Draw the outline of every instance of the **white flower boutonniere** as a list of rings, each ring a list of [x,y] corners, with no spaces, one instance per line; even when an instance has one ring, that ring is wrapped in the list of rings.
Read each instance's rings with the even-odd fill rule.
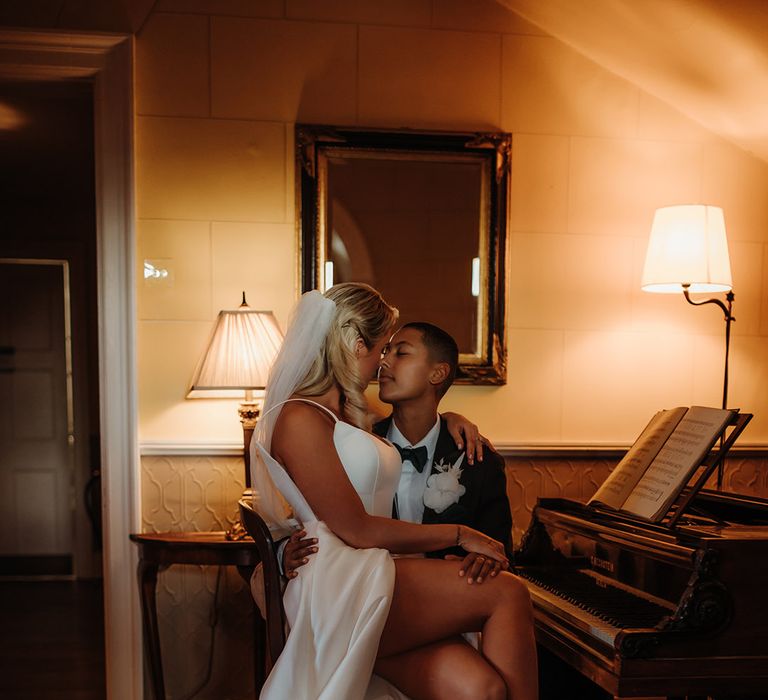
[[[464,458],[463,452],[455,464],[445,463],[441,460],[433,466],[438,473],[431,475],[428,479],[423,498],[424,504],[439,514],[453,504],[458,502],[467,489],[459,482],[462,472],[460,466]]]

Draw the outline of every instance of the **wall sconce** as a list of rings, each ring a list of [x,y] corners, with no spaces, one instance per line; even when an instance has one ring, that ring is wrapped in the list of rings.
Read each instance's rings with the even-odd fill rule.
[[[282,342],[283,335],[272,312],[252,310],[247,304],[244,291],[242,303],[238,309],[220,311],[210,340],[193,377],[187,398],[244,398],[238,410],[243,428],[244,437],[245,497],[250,498],[250,464],[249,445],[260,411],[260,399],[255,398],[257,392],[263,395],[271,366]],[[227,539],[241,539],[245,535],[237,523],[227,534]]]
[[[705,205],[676,205],[657,209],[655,213],[646,256],[641,285],[644,291],[660,293],[682,293],[687,302],[695,306],[715,304],[723,311],[726,325],[725,340],[725,355],[722,408],[727,408],[728,379],[728,363],[731,323],[735,321],[731,311],[734,297],[724,218],[722,208]],[[717,298],[695,301],[690,298],[690,293],[713,293],[726,292],[726,303]],[[717,488],[722,486],[722,462],[718,465]]]

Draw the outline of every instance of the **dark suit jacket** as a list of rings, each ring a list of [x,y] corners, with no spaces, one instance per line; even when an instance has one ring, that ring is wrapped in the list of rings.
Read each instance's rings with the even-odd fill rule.
[[[503,543],[510,559],[512,555],[512,544],[511,540],[512,518],[507,492],[503,457],[486,446],[482,463],[476,460],[474,466],[463,462],[460,483],[465,486],[466,492],[458,501],[439,514],[425,506],[422,523],[426,524],[443,523],[460,524],[470,526]],[[433,464],[443,460],[454,464],[461,455],[447,429],[445,421],[440,418],[440,429]],[[386,438],[392,418],[391,416],[373,425],[373,433]],[[448,554],[463,555],[463,550],[458,547],[427,554],[432,557],[442,557]],[[437,473],[433,465],[432,474]]]

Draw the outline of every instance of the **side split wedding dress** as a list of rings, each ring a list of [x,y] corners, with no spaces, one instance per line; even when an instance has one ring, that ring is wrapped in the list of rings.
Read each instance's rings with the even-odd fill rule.
[[[380,638],[391,604],[396,568],[389,552],[380,548],[358,549],[348,546],[317,518],[296,485],[282,466],[255,440],[253,456],[263,460],[276,487],[293,509],[295,518],[302,523],[308,537],[318,538],[318,550],[288,583],[284,596],[284,605],[290,630],[285,647],[264,686],[260,697],[265,700],[408,700],[400,692],[380,678],[372,675]],[[333,439],[338,456],[368,514],[390,517],[402,466],[397,449],[373,435],[340,420],[323,405],[304,399],[288,399],[309,403],[328,413],[335,421]]]

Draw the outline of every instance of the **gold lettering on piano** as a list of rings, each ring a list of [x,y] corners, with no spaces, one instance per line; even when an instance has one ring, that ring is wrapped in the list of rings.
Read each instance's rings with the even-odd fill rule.
[[[615,566],[611,561],[600,558],[596,556],[592,555],[590,558],[590,562],[593,567],[599,568],[608,571],[612,573],[615,571]]]

